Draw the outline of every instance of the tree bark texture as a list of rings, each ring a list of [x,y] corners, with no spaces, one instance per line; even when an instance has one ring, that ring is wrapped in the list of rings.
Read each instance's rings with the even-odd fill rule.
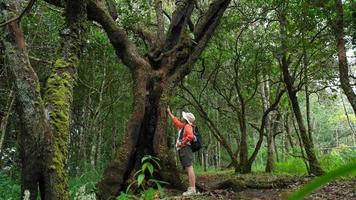
[[[0,124],[0,135],[1,133],[0,140],[0,154],[1,154],[6,132],[8,121],[11,114],[13,105],[15,100],[13,93],[13,90],[11,90],[9,95],[7,104],[6,109],[7,107],[7,112],[6,112],[4,117],[1,119]]]
[[[86,19],[86,5],[85,1],[80,0],[78,1],[68,1],[65,8],[66,26],[62,33],[62,58],[57,60],[50,76],[47,81],[46,89],[44,98],[42,98],[40,91],[40,84],[36,73],[31,66],[29,59],[24,36],[17,20],[8,24],[8,29],[9,37],[11,44],[6,47],[11,52],[8,56],[9,63],[9,67],[15,87],[15,91],[17,102],[16,108],[21,120],[21,146],[20,150],[22,163],[21,194],[22,198],[25,190],[30,191],[30,199],[36,199],[39,187],[41,194],[41,199],[69,199],[68,177],[67,168],[68,144],[70,109],[78,62],[81,49],[81,36],[84,32],[83,27],[83,23]]]

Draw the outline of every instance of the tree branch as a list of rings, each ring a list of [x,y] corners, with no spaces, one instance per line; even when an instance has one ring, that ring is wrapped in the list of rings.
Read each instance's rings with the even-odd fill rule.
[[[161,46],[163,43],[165,38],[163,37],[164,35],[164,22],[163,13],[162,4],[162,0],[155,0],[154,2],[155,6],[157,22],[157,33],[156,38],[157,36],[157,41],[159,42],[158,46]]]
[[[183,31],[184,32],[195,5],[196,0],[177,0],[176,3],[176,10],[174,11],[172,19],[166,37],[166,39],[163,50],[165,52],[170,50],[180,42],[182,35]]]
[[[225,11],[231,0],[215,0],[210,6],[205,16],[199,22],[196,26],[194,34],[195,38],[195,46],[188,56],[188,58],[186,62],[178,67],[178,72],[171,78],[173,82],[179,80],[191,71],[194,64],[197,60],[201,54],[205,47],[207,43],[210,39],[213,34],[215,29],[218,25]]]
[[[12,22],[17,21],[19,24],[23,16],[29,12],[30,12],[30,11],[35,3],[37,1],[35,0],[30,0],[30,1],[26,7],[19,16],[13,18],[7,21],[0,24],[0,27],[2,27]]]
[[[143,59],[139,53],[137,48],[133,42],[129,39],[125,31],[117,25],[117,24],[103,5],[94,1],[95,0],[90,0],[88,4],[88,13],[91,18],[92,19],[100,24],[106,32],[109,39],[115,50],[117,55],[122,61],[125,65],[129,67],[131,71],[136,70],[140,68],[144,68],[150,65]]]

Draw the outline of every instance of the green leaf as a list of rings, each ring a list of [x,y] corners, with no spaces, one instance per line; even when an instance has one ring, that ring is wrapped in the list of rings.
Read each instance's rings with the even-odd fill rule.
[[[148,165],[146,165],[152,177],[154,169],[154,168],[152,164],[150,163],[144,163]]]
[[[152,156],[148,155],[144,156],[141,160],[141,163],[143,163],[147,160],[152,160]]]
[[[120,196],[117,197],[117,200],[128,200],[132,199],[133,196],[127,193],[125,193],[121,192]]]
[[[148,164],[151,164],[147,162],[143,164],[141,168],[142,172],[144,173],[146,169]]]
[[[141,197],[142,197],[143,200],[150,200],[154,199],[155,195],[157,191],[156,190],[152,188],[149,188],[145,191],[144,192]]]
[[[145,173],[142,171],[142,169],[138,170],[134,175],[134,177],[141,173]]]
[[[137,183],[139,187],[142,183],[145,177],[145,175],[144,174],[140,174],[137,179]]]
[[[317,178],[308,184],[304,186],[299,190],[288,197],[288,200],[298,200],[302,199],[315,190],[333,180],[341,176],[344,176],[349,174],[352,172],[356,171],[356,161],[354,161],[350,163],[337,169],[323,176]]]

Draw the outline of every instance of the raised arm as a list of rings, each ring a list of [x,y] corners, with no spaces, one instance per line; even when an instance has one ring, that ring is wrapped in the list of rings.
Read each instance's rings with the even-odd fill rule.
[[[169,107],[168,106],[167,111],[168,113],[171,118],[173,123],[178,129],[182,129],[184,127],[184,123],[179,120],[178,118],[173,115]]]

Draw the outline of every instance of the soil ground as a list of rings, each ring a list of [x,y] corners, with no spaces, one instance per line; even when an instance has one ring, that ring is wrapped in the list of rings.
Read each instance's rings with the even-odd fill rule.
[[[200,189],[200,194],[194,196],[186,197],[181,196],[182,191],[167,189],[166,192],[167,199],[178,200],[213,200],[217,199],[230,200],[281,200],[285,199],[289,194],[299,188],[304,184],[307,183],[313,179],[313,177],[303,176],[294,176],[259,173],[254,174],[238,175],[233,174],[233,172],[222,172],[220,173],[197,175],[197,183]],[[332,182],[316,191],[307,198],[309,200],[356,200],[356,178],[346,178],[348,179],[343,179]]]

